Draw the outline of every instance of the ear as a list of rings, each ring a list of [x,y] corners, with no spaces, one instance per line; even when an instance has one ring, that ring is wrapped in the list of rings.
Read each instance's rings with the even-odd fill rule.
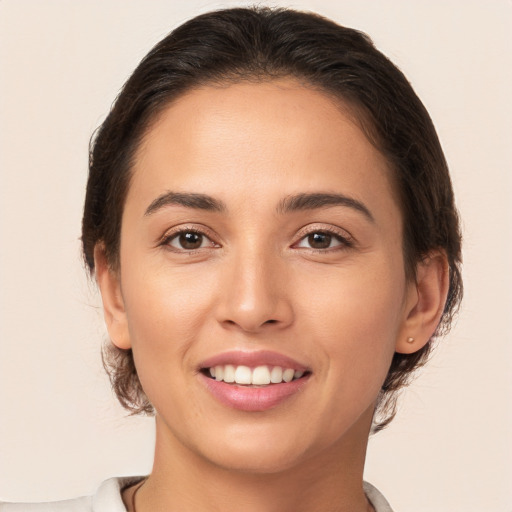
[[[99,287],[102,298],[104,313],[104,317],[111,341],[116,346],[121,349],[127,349],[131,348],[131,344],[123,298],[120,285],[119,272],[114,270],[108,263],[104,246],[101,242],[95,245],[94,255],[96,280]]]
[[[445,251],[433,251],[416,266],[416,280],[408,285],[406,308],[406,316],[395,348],[396,352],[406,354],[414,353],[425,346],[437,328],[445,306],[449,285],[449,268]]]

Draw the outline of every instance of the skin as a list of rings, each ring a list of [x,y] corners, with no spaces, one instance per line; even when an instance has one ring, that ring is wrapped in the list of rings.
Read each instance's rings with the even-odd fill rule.
[[[417,282],[406,281],[402,248],[402,218],[386,160],[366,138],[343,105],[290,79],[265,83],[248,83],[194,89],[169,106],[151,127],[138,152],[123,215],[119,270],[108,266],[101,243],[96,248],[96,267],[110,336],[117,347],[132,348],[141,384],[156,410],[156,446],[153,472],[137,494],[137,511],[161,510],[172,511],[232,510],[257,511],[372,511],[362,491],[362,477],[367,443],[375,402],[395,351],[414,352],[428,341],[439,321],[447,290],[446,260],[441,253],[434,253],[418,266]],[[307,365],[312,374],[300,392],[276,407],[262,412],[239,411],[221,404],[206,389],[197,373],[203,360],[229,350],[272,350]],[[364,205],[370,216],[349,205],[334,205],[284,212],[278,208],[288,196],[312,193],[341,194]],[[224,204],[224,211],[210,211],[173,204],[145,212],[156,199],[168,192],[205,194]],[[192,229],[204,233],[199,249],[189,250],[180,245],[179,233]],[[331,233],[327,248],[311,247],[311,233]],[[123,495],[129,509],[133,488]]]

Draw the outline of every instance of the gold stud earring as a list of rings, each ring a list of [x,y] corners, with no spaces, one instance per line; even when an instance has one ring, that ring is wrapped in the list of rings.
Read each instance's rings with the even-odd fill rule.
[[[407,339],[407,343],[412,343],[416,340],[412,337],[408,337]]]

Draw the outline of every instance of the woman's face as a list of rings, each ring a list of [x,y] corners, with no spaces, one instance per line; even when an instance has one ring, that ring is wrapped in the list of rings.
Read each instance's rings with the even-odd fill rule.
[[[158,443],[185,448],[186,452],[227,468],[254,471],[276,471],[331,454],[335,456],[349,440],[366,440],[374,404],[391,362],[397,340],[406,335],[405,322],[415,288],[406,281],[402,251],[402,219],[390,182],[388,165],[347,113],[329,97],[288,80],[260,84],[248,83],[195,89],[169,106],[150,129],[138,153],[123,216],[120,251],[118,326],[112,338],[119,346],[132,347],[141,384],[157,412]]]

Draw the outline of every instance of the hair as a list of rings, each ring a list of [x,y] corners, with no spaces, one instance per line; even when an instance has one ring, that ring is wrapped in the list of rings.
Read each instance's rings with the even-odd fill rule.
[[[449,290],[442,318],[434,335],[422,349],[412,354],[395,353],[379,397],[374,424],[374,431],[384,428],[396,414],[397,392],[409,383],[412,372],[426,363],[436,336],[447,333],[462,296],[461,264],[461,236],[448,169],[434,126],[426,110],[402,72],[376,48],[366,34],[339,25],[316,14],[278,8],[255,7],[226,9],[200,15],[178,27],[154,47],[141,62],[123,87],[106,119],[91,139],[88,180],[82,227],[83,254],[90,273],[94,275],[94,248],[99,242],[103,245],[107,261],[113,270],[118,271],[121,222],[125,199],[130,185],[132,163],[142,139],[158,116],[174,99],[196,87],[245,81],[263,82],[289,77],[339,100],[356,118],[367,137],[388,161],[403,217],[403,251],[407,279],[414,279],[416,265],[435,250],[441,250],[446,256],[449,268]],[[133,414],[155,412],[139,382],[131,350],[122,350],[109,343],[103,348],[103,360],[114,390],[121,404]]]

